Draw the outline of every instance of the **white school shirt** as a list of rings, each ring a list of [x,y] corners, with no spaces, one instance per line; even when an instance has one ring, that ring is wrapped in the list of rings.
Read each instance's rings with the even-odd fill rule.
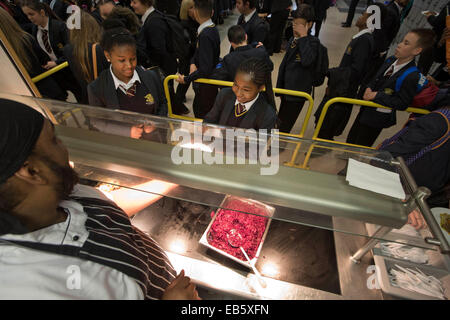
[[[49,19],[47,19],[47,23],[45,27],[43,28],[40,26],[38,26],[37,37],[38,43],[43,50],[47,53],[52,61],[56,61],[57,59],[57,58],[51,46],[50,36],[49,31]],[[48,36],[48,40],[51,50],[50,52],[47,51],[43,42],[42,37],[42,29],[47,30]]]
[[[249,111],[253,104],[255,103],[259,96],[259,93],[258,93],[255,99],[252,100],[248,102],[243,104],[245,106],[245,110]],[[236,98],[235,102],[235,106],[239,104],[238,100]]]

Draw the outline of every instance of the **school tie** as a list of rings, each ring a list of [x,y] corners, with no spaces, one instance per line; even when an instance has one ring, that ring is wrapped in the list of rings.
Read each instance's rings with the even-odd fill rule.
[[[242,25],[245,24],[245,18],[242,14],[242,16],[240,16],[238,21],[238,25]]]
[[[125,92],[126,90],[126,95],[129,97],[134,97],[136,93],[137,81],[135,81],[132,86],[128,89],[126,89],[123,85],[119,85]]]
[[[294,38],[294,39],[291,44],[291,48],[295,48],[297,44],[297,39]]]
[[[392,75],[394,71],[394,66],[393,64],[387,72],[386,71],[385,77],[388,77],[392,76]]]
[[[235,105],[235,112],[236,116],[239,116],[246,112],[246,110],[245,105],[244,105],[240,103],[239,103]]]
[[[52,49],[49,42],[48,35],[48,31],[44,29],[41,29],[42,33],[42,40],[44,45],[47,52],[47,53],[51,53],[52,51]]]

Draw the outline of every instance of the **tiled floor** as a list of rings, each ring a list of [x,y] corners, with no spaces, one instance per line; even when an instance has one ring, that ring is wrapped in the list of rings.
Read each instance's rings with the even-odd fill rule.
[[[356,27],[348,28],[343,28],[339,25],[345,20],[347,12],[341,12],[335,7],[331,7],[327,13],[327,19],[323,24],[320,36],[320,40],[328,49],[330,68],[338,65],[345,50],[353,35],[359,31]],[[222,57],[229,52],[230,45],[226,35],[228,28],[236,23],[238,18],[238,14],[237,12],[226,18],[224,24],[218,26],[221,39],[221,55]],[[391,136],[402,127],[408,116],[405,112],[397,114],[398,125],[384,130],[375,144],[376,145],[386,138]],[[271,57],[274,64],[274,71],[272,75],[272,82],[276,84],[278,69],[281,63],[283,57],[283,53],[275,54]],[[320,87],[316,88],[314,98],[315,100],[313,114],[321,101],[325,91],[325,84]],[[359,107],[354,107],[352,116],[346,129],[342,135],[334,139],[338,141],[345,141],[349,130],[358,111]],[[294,133],[299,133],[306,113],[307,105],[306,103],[292,131]],[[312,137],[314,129],[314,118],[312,115],[304,137],[308,138]],[[191,109],[194,94],[191,87],[188,92],[187,97],[187,106]],[[354,20],[355,22],[359,15],[356,14]],[[279,104],[279,97],[276,102]],[[194,116],[191,112],[190,116]]]

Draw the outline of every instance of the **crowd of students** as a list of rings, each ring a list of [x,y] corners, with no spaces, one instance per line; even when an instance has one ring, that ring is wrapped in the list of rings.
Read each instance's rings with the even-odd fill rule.
[[[412,105],[427,108],[431,111],[448,106],[445,42],[449,34],[445,26],[446,6],[439,15],[429,15],[428,19],[431,29],[412,29],[397,46],[393,56],[388,57],[387,53],[411,7],[408,0],[393,0],[386,4],[372,1],[367,2],[379,7],[381,27],[373,29],[368,23],[374,13],[364,12],[356,22],[359,32],[352,37],[338,66],[328,66],[328,52],[318,38],[321,24],[332,1],[326,0],[269,1],[245,0],[189,0],[177,1],[136,0],[126,1],[101,0],[96,3],[86,0],[80,0],[74,4],[80,8],[81,28],[68,29],[65,22],[71,11],[69,3],[62,0],[48,2],[35,0],[3,1],[0,11],[0,25],[26,69],[32,77],[67,60],[70,66],[37,83],[37,87],[44,96],[65,101],[70,90],[78,102],[96,106],[166,116],[169,111],[161,80],[168,75],[177,74],[176,82],[168,82],[173,114],[186,114],[191,111],[185,105],[187,88],[192,84],[195,93],[192,108],[195,117],[209,122],[236,127],[278,129],[282,132],[290,133],[300,114],[306,99],[288,95],[280,95],[281,104],[277,107],[272,89],[271,72],[275,69],[270,56],[281,51],[281,40],[286,37],[286,48],[279,69],[275,87],[310,93],[324,82],[327,89],[315,114],[316,122],[326,102],[333,97],[357,98],[377,103],[392,109],[361,107],[345,142],[372,147],[383,129],[396,125],[396,111],[405,109]],[[327,112],[318,137],[332,140],[343,132],[349,121],[352,108],[347,104],[337,103]],[[221,58],[219,33],[217,27],[235,7],[240,14],[237,24],[229,28],[230,51]],[[194,82],[201,77],[235,82],[231,89],[221,89],[217,86]],[[142,138],[143,128],[119,128],[134,138]],[[97,123],[103,130],[115,132],[120,129],[107,124]],[[433,61],[442,65],[432,74],[428,74]],[[417,104],[417,95],[427,98],[427,103]],[[317,80],[325,64],[326,78]],[[350,13],[344,27],[353,21]],[[443,175],[450,176],[449,169]]]

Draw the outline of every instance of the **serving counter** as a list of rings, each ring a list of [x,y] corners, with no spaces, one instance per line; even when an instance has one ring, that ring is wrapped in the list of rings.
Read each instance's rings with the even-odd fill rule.
[[[448,273],[450,266],[446,240],[442,230],[429,223],[430,229],[417,236],[406,235],[397,231],[404,228],[409,212],[415,208],[429,218],[425,201],[426,191],[417,187],[400,159],[394,159],[386,152],[342,146],[270,133],[266,134],[240,131],[233,131],[229,128],[186,121],[90,107],[28,97],[12,97],[51,114],[57,123],[56,130],[58,136],[68,148],[71,160],[81,179],[81,183],[97,188],[116,201],[125,199],[140,210],[130,215],[133,224],[156,239],[166,251],[177,271],[183,270],[197,283],[204,298],[299,299],[390,299],[394,297],[380,290],[372,253],[381,255],[378,244],[388,242],[406,244],[412,248],[419,248],[435,258],[432,267]],[[258,201],[274,209],[259,251],[254,265],[261,274],[267,286],[262,286],[251,269],[199,242],[202,236],[209,231],[210,223],[216,213],[222,210],[234,211],[241,215],[259,215],[243,207],[239,209],[229,207],[222,202],[227,195]],[[351,186],[345,178],[349,158],[389,171],[399,173],[407,199],[399,199]],[[130,138],[131,127],[140,128],[141,139]],[[448,277],[442,277],[443,286],[448,290]]]

